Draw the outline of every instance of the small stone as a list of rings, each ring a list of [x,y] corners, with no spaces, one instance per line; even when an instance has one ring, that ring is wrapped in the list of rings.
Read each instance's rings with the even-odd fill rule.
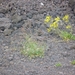
[[[14,30],[9,29],[5,29],[3,33],[4,33],[5,37],[6,36],[10,35],[13,31]]]
[[[75,0],[69,0],[68,6],[71,7],[72,12],[73,10],[74,16],[75,14]]]
[[[0,18],[4,17],[4,14],[2,13],[0,13]]]
[[[9,19],[9,18],[2,17],[4,18],[0,18],[0,27],[3,31],[6,27],[6,29],[10,27],[11,23]]]
[[[41,2],[40,5],[43,6],[44,6],[44,3]]]
[[[2,66],[2,63],[0,63],[0,66]]]
[[[17,23],[21,21],[22,20],[22,16],[16,15],[15,13],[15,15],[11,17],[12,24],[13,23]]]
[[[64,73],[63,72],[59,72],[57,73],[63,75]]]
[[[75,49],[75,45],[73,46],[71,46],[70,49]]]
[[[4,31],[5,29],[4,25],[3,27],[2,25],[0,28],[1,31]]]
[[[15,63],[12,61],[10,61],[10,65],[13,65]]]
[[[42,23],[36,23],[38,22],[34,23],[34,25],[38,28],[40,28],[41,24]]]
[[[42,32],[40,31],[38,31],[38,36],[41,36],[42,34]]]
[[[27,20],[27,17],[25,16],[22,17],[23,20]]]
[[[32,13],[27,13],[26,16],[27,17],[30,19],[34,16],[33,15]]]
[[[6,49],[8,49],[8,46],[3,47]]]
[[[21,28],[24,23],[24,21],[20,21],[22,22],[10,25],[9,29],[14,30],[19,29],[17,28]]]
[[[5,13],[7,12],[5,8],[0,8],[0,13],[6,14]]]
[[[11,61],[13,60],[14,56],[12,55],[8,57],[8,60]]]

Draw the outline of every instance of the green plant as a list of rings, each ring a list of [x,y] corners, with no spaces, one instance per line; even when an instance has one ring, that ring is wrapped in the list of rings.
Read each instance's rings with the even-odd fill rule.
[[[73,34],[66,31],[60,31],[61,33],[59,35],[60,37],[67,41],[70,40],[75,40],[75,36]]]
[[[55,67],[61,67],[63,65],[61,63],[57,63],[56,62]]]
[[[44,56],[45,45],[43,44],[41,44],[31,38],[27,37],[26,36],[26,40],[23,44],[23,49],[21,51],[22,54],[29,57],[29,58],[42,57]]]
[[[56,34],[62,38],[62,39],[66,41],[71,40],[75,40],[75,35],[73,35],[72,31],[72,27],[69,21],[69,15],[66,15],[62,18],[61,18],[58,16],[54,18],[51,16],[46,16],[45,20],[44,21],[46,25],[48,25],[47,31],[50,32],[52,32]]]
[[[75,60],[71,61],[71,64],[74,65],[75,65]]]

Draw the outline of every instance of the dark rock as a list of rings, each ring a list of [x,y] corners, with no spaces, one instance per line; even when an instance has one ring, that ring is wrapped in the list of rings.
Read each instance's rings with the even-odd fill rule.
[[[47,14],[46,11],[44,14],[43,12],[44,18],[45,18]]]
[[[15,30],[22,27],[24,23],[24,21],[20,21],[22,22],[10,25],[9,29]]]
[[[2,66],[2,63],[0,63],[0,66]]]
[[[33,16],[33,14],[29,12],[29,13],[26,14],[26,18],[27,16],[30,20]]]
[[[3,27],[2,25],[0,28],[1,31],[4,31],[5,29],[4,25]]]
[[[73,12],[75,16],[75,0],[69,0],[68,6],[69,5],[70,6],[72,11],[73,11]]]
[[[31,28],[35,28],[37,26],[33,23],[31,23]],[[28,25],[28,27],[29,27],[29,26]]]
[[[16,12],[15,8],[14,10],[13,8],[10,12],[10,15],[13,16]]]
[[[23,20],[27,20],[27,18],[24,14],[22,17]]]
[[[41,36],[42,34],[42,32],[40,31],[38,31],[38,36]]]
[[[0,18],[4,17],[4,14],[2,13],[0,13]]]

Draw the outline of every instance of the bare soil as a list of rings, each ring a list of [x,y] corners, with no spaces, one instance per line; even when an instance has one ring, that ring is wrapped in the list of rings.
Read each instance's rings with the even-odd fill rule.
[[[48,14],[53,16],[54,17],[58,16],[62,16],[66,14],[69,14],[70,16],[70,22],[72,23],[73,29],[73,34],[75,34],[75,17],[69,6],[68,8],[68,2],[67,0],[61,1],[63,0],[8,0],[10,1],[6,0],[5,2],[1,0],[0,1],[0,36],[0,75],[75,75],[75,65],[72,65],[71,62],[73,60],[75,60],[75,41],[73,40],[68,42],[62,41],[62,39],[58,37],[56,37],[56,35],[51,34],[47,32],[46,28],[47,28],[44,24],[44,19]],[[29,58],[25,56],[20,53],[22,48],[22,44],[24,40],[25,42],[25,36],[26,34],[30,35],[32,38],[40,42],[42,42],[46,44],[46,48],[44,57],[42,58],[29,59]],[[56,67],[55,64],[60,62],[63,65],[60,67]]]

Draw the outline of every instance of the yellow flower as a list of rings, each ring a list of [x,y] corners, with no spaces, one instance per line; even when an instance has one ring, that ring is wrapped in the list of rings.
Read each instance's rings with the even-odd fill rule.
[[[47,31],[50,32],[51,30],[51,28],[47,28]]]
[[[69,15],[68,14],[66,15],[62,18],[63,21],[68,22],[69,20]]]
[[[58,28],[58,23],[57,22],[53,22],[50,26],[52,28]]]
[[[51,16],[46,16],[45,20],[43,21],[46,23],[50,22],[51,18]]]
[[[60,21],[60,17],[57,16],[54,20],[56,22]]]
[[[66,28],[67,29],[73,28],[70,26],[72,25],[67,25]]]

